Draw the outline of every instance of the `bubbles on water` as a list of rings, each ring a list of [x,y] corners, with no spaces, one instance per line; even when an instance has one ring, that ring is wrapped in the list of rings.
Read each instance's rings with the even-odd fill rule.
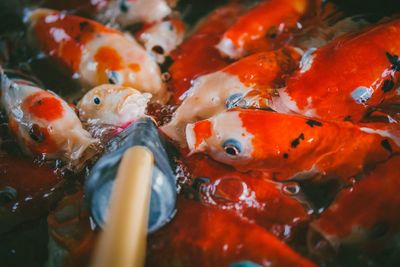
[[[298,184],[294,182],[292,182],[284,184],[282,188],[282,192],[286,195],[291,196],[295,196],[299,194],[301,189],[299,185]]]
[[[213,182],[207,183],[202,183],[199,188],[201,199],[205,205],[216,205],[222,208],[227,209],[233,209],[240,210],[246,207],[259,207],[262,205],[257,202],[255,192],[250,189],[246,183],[239,178],[235,177],[223,177],[218,179]]]

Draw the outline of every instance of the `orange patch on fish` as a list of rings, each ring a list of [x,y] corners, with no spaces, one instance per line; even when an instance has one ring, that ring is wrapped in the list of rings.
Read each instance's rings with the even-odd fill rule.
[[[252,157],[257,158],[261,158],[265,151],[271,150],[270,143],[266,142],[264,134],[268,131],[268,125],[272,122],[266,122],[263,112],[252,112],[252,114],[245,112],[239,112],[239,116],[242,122],[243,127],[247,132],[253,134],[252,143],[253,148]],[[282,132],[278,134],[283,134]]]
[[[228,62],[223,59],[218,51],[215,47],[223,34],[235,20],[235,19],[242,11],[241,6],[237,3],[230,3],[217,9],[204,19],[197,29],[179,48],[172,52],[171,56],[174,61],[169,70],[172,77],[171,82],[171,86],[173,93],[173,99],[175,103],[180,103],[179,97],[191,86],[191,81],[198,76],[218,70],[228,65]]]
[[[210,121],[204,120],[206,121],[202,121],[195,124],[193,130],[195,134],[196,137],[195,148],[199,148],[198,147],[202,142],[204,140],[208,138],[212,135],[212,125]]]
[[[281,82],[282,78],[280,77],[284,74],[293,72],[297,68],[300,57],[299,53],[290,48],[285,48],[274,51],[262,52],[246,57],[224,68],[223,71],[237,76],[243,84],[265,90],[273,88],[275,82]]]
[[[307,1],[303,0],[292,1],[284,0],[274,0],[272,1],[264,1],[248,11],[247,13],[239,18],[236,23],[231,26],[229,30],[225,33],[225,37],[231,40],[235,46],[240,47],[245,46],[250,42],[263,37],[271,28],[280,26],[282,24],[288,27],[293,27],[303,14],[307,6]]]
[[[94,58],[98,64],[97,70],[100,72],[103,72],[107,70],[115,70],[113,71],[119,70],[123,68],[123,60],[119,54],[115,49],[111,47],[103,46],[104,47],[100,47],[94,57]]]
[[[67,16],[63,13],[55,12],[50,14],[41,16],[36,20],[33,28],[33,32],[35,39],[42,50],[55,58],[65,66],[75,72],[79,70],[83,48],[85,44],[92,40],[98,33],[117,33],[117,31],[108,28],[94,21],[76,16]]]
[[[23,104],[24,110],[37,118],[42,119],[49,121],[53,121],[62,117],[64,112],[62,104],[58,99],[48,92],[39,92],[34,94],[27,97]]]
[[[129,68],[133,71],[135,72],[139,72],[141,69],[140,65],[139,64],[131,63],[133,64],[129,64]]]
[[[348,34],[338,38],[324,46],[317,49],[312,55],[312,64],[307,71],[298,71],[288,79],[285,91],[296,104],[298,108],[303,112],[313,109],[317,117],[329,120],[342,120],[349,118],[356,123],[361,120],[369,107],[378,105],[396,95],[396,90],[391,90],[398,86],[398,72],[390,60],[392,56],[394,61],[400,53],[400,20],[395,20],[384,24],[380,24],[357,34]],[[352,97],[352,93],[361,86],[368,88],[369,92],[366,96],[365,103],[361,104]],[[384,84],[392,86],[385,90]],[[369,64],[364,64],[366,59]]]

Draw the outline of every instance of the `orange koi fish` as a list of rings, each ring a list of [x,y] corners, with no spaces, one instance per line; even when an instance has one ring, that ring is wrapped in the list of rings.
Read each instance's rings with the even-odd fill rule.
[[[400,216],[398,212],[398,208],[400,204],[400,196],[397,191],[400,185],[400,174],[399,170],[400,162],[400,157],[396,156],[385,163],[378,165],[378,167],[363,177],[350,188],[343,189],[337,196],[333,203],[322,213],[320,217],[311,224],[312,228],[323,236],[336,249],[342,246],[354,246],[371,251],[384,248],[396,235],[400,230]]]
[[[279,97],[273,101],[272,106],[276,111],[286,113],[291,112],[317,118],[333,120],[347,120],[355,122],[359,122],[370,109],[398,95],[396,88],[399,87],[400,56],[400,20],[396,20],[378,25],[356,34],[347,34],[315,50],[309,50],[302,59],[301,68],[287,81],[287,87],[279,92]]]
[[[358,174],[368,166],[387,160],[395,153],[400,152],[400,140],[397,129],[376,129],[355,125],[349,122],[330,122],[311,119],[299,116],[283,114],[268,111],[244,109],[236,109],[221,113],[209,119],[192,124],[188,124],[186,130],[186,139],[191,153],[204,152],[216,160],[232,166],[241,171],[262,170],[273,172],[276,180],[304,179],[321,177],[345,179]]]
[[[251,261],[262,266],[281,266],[312,267],[316,264],[301,256],[284,243],[258,225],[244,221],[226,212],[205,206],[190,200],[178,201],[177,214],[173,221],[165,227],[150,237],[149,244],[149,255],[147,262],[149,266],[169,266],[173,265],[184,266],[202,267],[221,266],[230,266],[232,263],[245,260]],[[195,257],[196,261],[192,261]]]
[[[106,83],[128,86],[153,94],[153,101],[167,102],[168,94],[161,77],[159,66],[133,38],[118,31],[106,27],[94,21],[80,17],[67,15],[56,11],[39,9],[30,14],[30,36],[41,50],[60,63],[78,78],[82,85],[87,88],[91,88]]]
[[[175,103],[179,103],[180,96],[191,87],[191,81],[199,76],[216,71],[230,64],[221,57],[219,52],[215,47],[222,35],[229,27],[237,16],[242,13],[242,6],[236,3],[229,3],[216,9],[207,16],[197,25],[196,30],[170,55],[174,62],[169,69],[171,76],[171,85],[173,92],[173,99]]]
[[[36,155],[43,155],[47,158],[52,159],[61,159],[67,162],[73,162],[79,160],[88,147],[97,142],[87,131],[83,129],[81,122],[71,106],[53,92],[41,89],[32,84],[20,80],[12,81],[1,71],[1,101],[9,120],[9,128],[26,153]]]
[[[291,48],[284,48],[279,50],[254,54],[231,64],[219,71],[198,77],[192,82],[192,86],[180,99],[183,101],[176,111],[171,122],[162,128],[165,133],[171,138],[184,146],[185,144],[185,135],[184,131],[187,123],[192,123],[203,119],[207,119],[221,112],[238,104],[241,100],[245,101],[245,96],[256,91],[268,97],[274,89],[279,88],[284,86],[284,80],[283,75],[288,74],[296,70],[300,56],[296,50]]]
[[[242,173],[229,166],[217,162],[204,155],[196,154],[184,159],[185,166],[190,170],[190,177],[192,181],[192,188],[198,198],[204,205],[216,207],[227,212],[231,212],[241,218],[254,222],[260,226],[270,231],[281,239],[290,240],[296,234],[297,226],[303,224],[309,220],[309,212],[311,207],[304,197],[300,188],[297,183],[280,183],[272,181],[268,173],[255,171],[247,173]],[[188,189],[188,192],[193,191]]]
[[[306,0],[264,0],[239,18],[224,34],[217,47],[222,54],[231,58],[239,58],[245,55],[251,43],[263,38],[270,32],[275,36],[285,31],[285,30],[295,28],[297,24],[310,7],[312,1]],[[270,48],[273,48],[272,43]]]

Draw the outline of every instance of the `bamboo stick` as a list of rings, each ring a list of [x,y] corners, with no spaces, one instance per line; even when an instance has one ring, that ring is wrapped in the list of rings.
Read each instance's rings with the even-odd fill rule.
[[[151,180],[154,161],[151,151],[144,147],[136,146],[126,151],[123,156],[117,174],[111,198],[108,218],[99,239],[91,266],[96,267],[140,267],[144,266],[145,260],[147,229],[151,187]]]

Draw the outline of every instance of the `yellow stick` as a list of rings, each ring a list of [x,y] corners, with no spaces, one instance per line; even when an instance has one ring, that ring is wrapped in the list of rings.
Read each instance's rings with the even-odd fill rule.
[[[123,156],[117,174],[111,198],[108,218],[106,223],[100,236],[91,266],[96,267],[140,267],[144,266],[146,247],[147,228],[149,207],[151,188],[151,179],[154,160],[151,151],[144,147],[136,146],[126,151]]]

